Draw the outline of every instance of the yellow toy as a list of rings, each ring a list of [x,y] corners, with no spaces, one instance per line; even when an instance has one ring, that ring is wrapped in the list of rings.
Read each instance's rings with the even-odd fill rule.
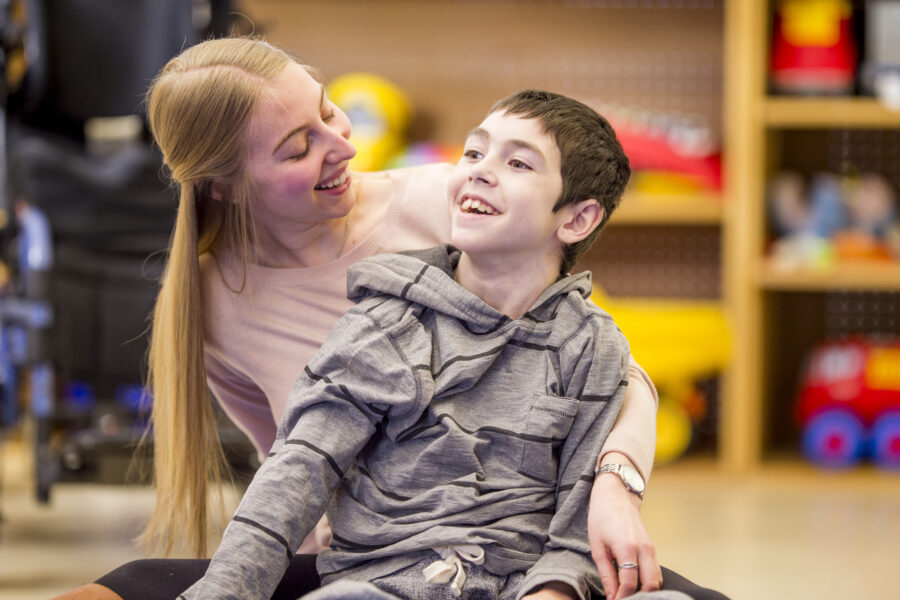
[[[705,403],[694,387],[695,381],[721,373],[729,358],[730,334],[719,302],[663,299],[636,299],[610,298],[596,284],[592,296],[593,302],[611,314],[629,341],[633,357],[645,370],[655,383],[660,395],[660,403],[657,415],[657,434],[656,463],[667,463],[679,458],[688,448],[692,435],[692,422],[698,420],[705,412]]]
[[[406,144],[406,137],[411,117],[410,103],[401,89],[389,81],[377,75],[365,73],[348,73],[333,80],[327,87],[328,97],[347,114],[352,124],[351,141],[357,149],[357,155],[349,162],[352,169],[360,171],[371,171],[383,169],[389,160],[402,151]]]

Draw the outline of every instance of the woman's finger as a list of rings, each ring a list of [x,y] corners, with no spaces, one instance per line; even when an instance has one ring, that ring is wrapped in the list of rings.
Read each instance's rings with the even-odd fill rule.
[[[615,566],[611,558],[605,553],[601,556],[593,556],[595,562],[598,569],[603,588],[607,598],[615,598],[618,588],[618,577]]]
[[[640,590],[649,592],[660,589],[662,582],[662,578],[661,569],[656,556],[655,548],[652,544],[648,543],[639,547],[639,560],[638,558],[640,581]]]
[[[614,600],[619,600],[633,594],[637,591],[639,580],[638,576],[639,566],[636,556],[633,560],[625,561],[620,561],[617,566],[619,587]]]

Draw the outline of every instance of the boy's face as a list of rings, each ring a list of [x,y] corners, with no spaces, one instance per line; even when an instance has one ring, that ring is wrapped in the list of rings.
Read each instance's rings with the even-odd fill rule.
[[[514,266],[522,260],[559,261],[561,244],[555,232],[562,223],[564,210],[554,215],[552,209],[562,193],[561,158],[559,150],[553,139],[542,131],[539,121],[495,111],[467,135],[462,156],[450,177],[448,188],[451,211],[451,243],[471,255],[494,255]]]

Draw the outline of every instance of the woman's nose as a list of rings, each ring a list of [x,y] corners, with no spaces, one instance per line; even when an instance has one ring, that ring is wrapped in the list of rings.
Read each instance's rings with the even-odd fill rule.
[[[349,127],[344,131],[338,129],[332,130],[333,134],[330,138],[331,147],[327,155],[327,160],[336,163],[351,159],[355,156],[357,151],[354,145],[350,142],[349,137],[350,132]]]
[[[351,127],[349,118],[340,109],[335,108],[334,120],[328,130],[331,133],[329,141],[331,144],[328,154],[327,159],[332,162],[339,162],[353,158],[356,154],[357,150],[349,140],[351,132]]]

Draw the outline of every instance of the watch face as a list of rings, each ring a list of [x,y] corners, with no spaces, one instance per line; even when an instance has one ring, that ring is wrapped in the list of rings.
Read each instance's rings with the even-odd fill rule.
[[[640,493],[644,491],[645,484],[639,473],[633,468],[627,465],[623,465],[621,469],[621,475],[630,488]]]

